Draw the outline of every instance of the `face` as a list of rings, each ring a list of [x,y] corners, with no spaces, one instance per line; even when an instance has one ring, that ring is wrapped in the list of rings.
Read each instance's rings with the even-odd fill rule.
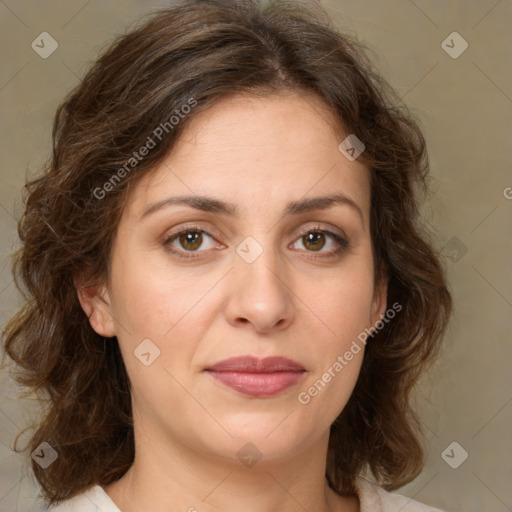
[[[112,250],[112,272],[107,285],[79,294],[94,329],[104,336],[117,336],[131,383],[136,431],[152,439],[165,439],[210,456],[232,459],[246,442],[251,441],[268,460],[287,457],[324,436],[349,399],[359,373],[365,346],[351,350],[358,335],[378,321],[385,310],[386,287],[375,285],[369,221],[370,207],[369,170],[358,161],[350,161],[337,149],[341,141],[331,115],[317,98],[288,93],[265,97],[238,96],[227,98],[193,118],[166,161],[137,183],[124,210]],[[226,367],[211,371],[216,364],[238,356],[287,358],[297,365],[252,368]],[[338,202],[314,199],[338,196]],[[193,201],[176,202],[182,196],[192,197]]]

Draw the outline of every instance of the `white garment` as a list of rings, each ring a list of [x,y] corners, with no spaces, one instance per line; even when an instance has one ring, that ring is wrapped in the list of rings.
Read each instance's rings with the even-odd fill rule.
[[[356,477],[356,484],[357,493],[360,501],[360,512],[444,512],[441,510],[421,503],[401,495],[385,491],[382,487],[376,485],[363,477]],[[122,512],[105,492],[101,486],[97,485],[85,492],[53,508],[48,512]]]

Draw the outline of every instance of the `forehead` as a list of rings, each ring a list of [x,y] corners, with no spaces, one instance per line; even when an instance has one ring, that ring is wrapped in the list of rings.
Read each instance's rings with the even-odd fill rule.
[[[168,194],[191,194],[214,196],[237,204],[237,211],[250,213],[250,206],[274,208],[305,197],[337,193],[343,193],[357,202],[367,217],[369,206],[369,171],[361,162],[348,160],[337,148],[346,135],[333,112],[315,95],[288,92],[263,96],[244,94],[233,95],[220,100],[188,121],[183,133],[164,162],[139,182],[130,202],[132,207],[140,211],[149,203],[163,199]]]

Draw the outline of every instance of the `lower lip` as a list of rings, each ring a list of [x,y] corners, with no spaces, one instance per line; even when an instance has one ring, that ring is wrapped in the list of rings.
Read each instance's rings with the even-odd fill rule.
[[[274,396],[295,385],[303,378],[305,371],[285,371],[269,373],[257,373],[241,372],[223,371],[219,372],[213,371],[208,371],[213,377],[228,386],[244,394],[256,397],[267,397]]]

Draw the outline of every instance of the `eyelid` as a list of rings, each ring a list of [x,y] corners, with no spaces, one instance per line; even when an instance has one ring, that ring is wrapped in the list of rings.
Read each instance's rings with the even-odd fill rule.
[[[306,226],[299,231],[298,237],[302,236],[307,233],[313,231],[323,231],[332,232],[339,237],[344,239],[348,242],[349,240],[347,235],[340,229],[336,227],[329,224],[323,224],[317,222],[312,226],[310,225]]]
[[[205,233],[213,238],[221,238],[222,234],[214,227],[211,224],[207,227],[191,222],[193,223],[186,223],[170,230],[165,232],[163,239],[166,240],[176,235],[188,230],[193,231],[197,231]]]

